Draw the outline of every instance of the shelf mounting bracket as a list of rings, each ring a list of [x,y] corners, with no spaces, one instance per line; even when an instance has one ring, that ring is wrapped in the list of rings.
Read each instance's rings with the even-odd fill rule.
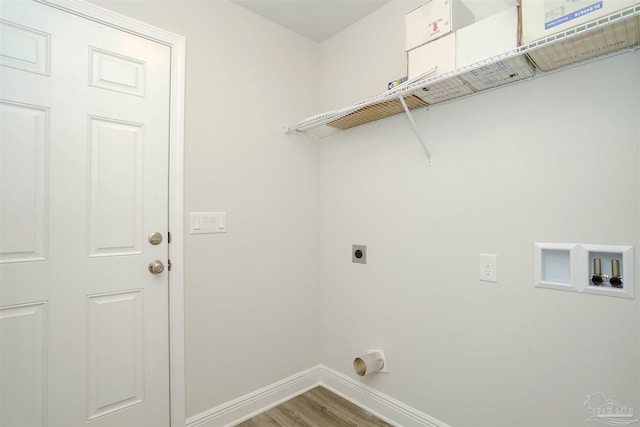
[[[432,166],[432,159],[425,142],[424,141],[419,132],[416,125],[411,113],[404,99],[403,94],[398,97],[404,109],[413,130],[425,153],[427,158],[427,162],[428,166]]]

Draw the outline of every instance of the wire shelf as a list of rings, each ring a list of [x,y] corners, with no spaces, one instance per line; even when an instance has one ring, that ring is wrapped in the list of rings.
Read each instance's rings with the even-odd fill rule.
[[[393,99],[376,103],[372,105],[360,108],[356,111],[336,120],[327,123],[328,126],[343,130],[347,129],[394,115],[401,113],[405,111],[399,99]],[[404,98],[407,105],[410,110],[423,107],[427,105],[426,101],[415,95],[411,95]]]
[[[524,45],[491,58],[432,77],[423,77],[433,73],[435,68],[417,79],[407,82],[381,94],[349,106],[307,118],[292,126],[284,129],[288,132],[293,131],[304,132],[324,126],[340,129],[350,128],[405,112],[399,98],[404,100],[408,107],[406,111],[429,106],[531,78],[541,73],[557,70],[588,62],[594,59],[626,50],[636,50],[640,42],[640,4],[622,10],[553,35]]]

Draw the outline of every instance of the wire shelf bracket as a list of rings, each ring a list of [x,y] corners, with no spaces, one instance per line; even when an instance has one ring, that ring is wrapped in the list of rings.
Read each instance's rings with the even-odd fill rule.
[[[404,99],[404,96],[400,95],[398,98],[402,105],[413,130],[424,151],[427,158],[427,165],[432,167],[432,160],[431,155],[429,151],[425,142],[420,134],[412,115]]]

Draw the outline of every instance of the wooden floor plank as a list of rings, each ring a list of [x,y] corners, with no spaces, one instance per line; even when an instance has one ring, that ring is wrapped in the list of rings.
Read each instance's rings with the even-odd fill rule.
[[[389,424],[385,423],[379,424],[374,424],[374,422],[380,422],[380,420],[348,401],[324,388],[317,388],[312,390],[314,400],[320,405],[325,408],[333,408],[331,412],[340,417],[339,418],[350,426],[366,425],[385,426]]]
[[[341,418],[340,414],[345,412],[342,408],[334,407],[330,409],[318,403],[317,398],[313,393],[306,393],[289,402],[288,406],[310,425],[319,426],[346,427],[353,427],[353,425]]]
[[[236,427],[263,427],[267,426],[290,427],[390,427],[392,426],[323,387],[317,387],[250,419],[237,425]]]

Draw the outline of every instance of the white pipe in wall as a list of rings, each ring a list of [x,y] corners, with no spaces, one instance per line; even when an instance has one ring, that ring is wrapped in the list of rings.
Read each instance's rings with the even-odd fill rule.
[[[376,352],[372,352],[359,357],[355,358],[353,363],[354,369],[357,375],[362,376],[366,375],[366,374],[380,371],[384,366],[384,360],[382,354]]]

